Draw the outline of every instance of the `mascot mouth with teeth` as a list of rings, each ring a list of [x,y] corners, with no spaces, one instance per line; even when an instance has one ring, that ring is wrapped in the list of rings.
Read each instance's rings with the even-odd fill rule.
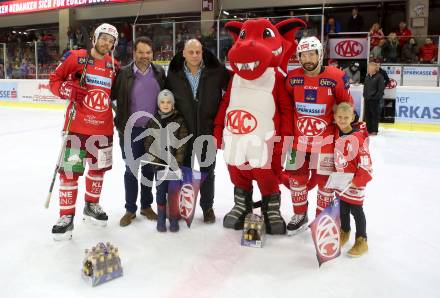
[[[301,19],[292,18],[273,25],[268,19],[258,19],[248,20],[243,23],[234,21],[228,22],[225,27],[231,34],[235,41],[228,54],[229,62],[234,73],[227,91],[222,100],[214,124],[214,135],[217,141],[217,146],[224,149],[224,154],[231,180],[234,185],[234,200],[235,204],[231,211],[224,217],[223,226],[227,228],[242,229],[246,215],[252,212],[253,203],[252,198],[252,180],[256,181],[262,195],[262,213],[264,217],[267,233],[272,234],[284,234],[286,230],[286,225],[280,213],[280,194],[278,177],[282,170],[281,162],[282,138],[293,135],[293,102],[286,91],[284,83],[288,60],[295,52],[294,38],[296,31],[306,26]]]

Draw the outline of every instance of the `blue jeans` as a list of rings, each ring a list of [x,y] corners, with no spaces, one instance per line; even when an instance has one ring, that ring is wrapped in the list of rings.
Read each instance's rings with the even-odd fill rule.
[[[126,163],[126,168],[124,176],[125,194],[125,200],[126,202],[125,207],[128,212],[135,213],[137,209],[137,205],[136,205],[139,188],[138,171],[140,164],[139,162],[135,168],[135,176],[128,165]],[[134,142],[132,141],[146,129],[143,128],[133,127],[131,138],[131,147],[134,159],[140,158],[145,152],[144,143],[144,139]],[[140,186],[140,193],[141,209],[150,208],[153,201],[152,188],[146,185],[142,184]],[[144,177],[152,182],[155,176],[155,171],[151,165],[143,165],[141,168],[141,172]],[[124,135],[119,135],[121,149],[124,162],[126,162],[126,155],[124,151]]]

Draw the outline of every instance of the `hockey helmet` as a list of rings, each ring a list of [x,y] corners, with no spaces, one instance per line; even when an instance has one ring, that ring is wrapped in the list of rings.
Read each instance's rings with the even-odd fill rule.
[[[118,41],[118,32],[116,28],[116,27],[107,23],[103,23],[95,29],[93,40],[93,45],[95,45],[100,35],[101,34],[106,33],[104,34],[108,34],[115,38],[115,40],[112,50],[116,48]]]
[[[297,46],[297,48],[296,53],[298,61],[300,61],[300,53],[313,50],[316,50],[318,54],[319,59],[319,63],[321,63],[323,58],[323,48],[321,43],[318,38],[314,37],[316,36],[312,36],[310,37],[306,37],[301,39]]]

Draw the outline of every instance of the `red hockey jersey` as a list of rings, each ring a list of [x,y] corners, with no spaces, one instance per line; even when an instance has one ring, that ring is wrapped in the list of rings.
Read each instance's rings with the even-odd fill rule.
[[[334,154],[335,167],[337,172],[353,173],[354,175],[352,182],[355,186],[348,189],[342,194],[340,190],[335,190],[336,195],[341,199],[349,203],[357,205],[362,205],[364,197],[365,187],[368,182],[372,179],[372,171],[371,158],[369,152],[367,138],[366,140],[364,132],[355,129],[350,133],[339,136],[339,131],[336,127],[336,138]]]
[[[294,113],[294,149],[301,151],[321,153],[333,153],[333,141],[323,140],[327,137],[333,135],[335,127],[333,123],[333,110],[335,105],[344,102],[353,102],[352,98],[349,92],[350,85],[347,77],[344,72],[334,67],[324,67],[320,74],[314,77],[305,76],[303,68],[297,68],[289,73],[285,82],[287,90],[293,98],[295,106]]]
[[[112,60],[109,55],[105,55],[103,59],[95,59],[90,56],[86,50],[72,50],[64,54],[61,63],[54,72],[50,75],[49,84],[51,90],[53,94],[60,96],[59,90],[61,85],[64,81],[73,80],[71,81],[79,80],[84,69],[85,64],[88,63],[86,70],[86,82],[85,86],[88,93],[81,104],[76,104],[76,114],[69,131],[86,135],[104,135],[109,136],[113,135],[113,117],[111,105],[110,94],[113,81],[115,77],[115,73],[113,69]],[[73,103],[69,103],[66,113],[64,131],[67,125],[69,113]]]

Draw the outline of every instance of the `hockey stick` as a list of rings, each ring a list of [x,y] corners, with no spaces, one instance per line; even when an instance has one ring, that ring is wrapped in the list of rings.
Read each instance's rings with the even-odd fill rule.
[[[65,152],[65,148],[66,146],[67,140],[70,130],[71,125],[76,112],[76,109],[75,102],[73,102],[69,113],[69,117],[67,125],[64,134],[61,148],[53,174],[50,187],[49,190],[44,206],[47,209],[49,206],[57,174],[60,168],[60,165]],[[84,86],[85,84],[86,73],[87,67],[89,60],[89,58],[87,58],[86,62],[81,75],[79,83],[80,86]]]

